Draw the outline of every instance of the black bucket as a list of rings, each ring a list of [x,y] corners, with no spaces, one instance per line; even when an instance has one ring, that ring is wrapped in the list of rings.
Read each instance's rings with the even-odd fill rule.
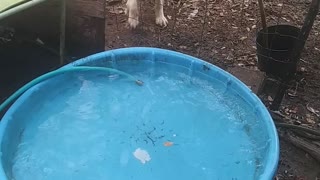
[[[290,59],[295,45],[299,42],[298,38],[300,31],[300,29],[296,27],[288,25],[277,25],[268,27],[268,34],[265,34],[263,30],[259,30],[256,41],[257,48],[258,66],[259,69],[267,74],[274,75],[272,76],[282,77],[296,73],[298,58],[294,59]],[[268,46],[267,47],[265,41],[264,37],[267,37]]]

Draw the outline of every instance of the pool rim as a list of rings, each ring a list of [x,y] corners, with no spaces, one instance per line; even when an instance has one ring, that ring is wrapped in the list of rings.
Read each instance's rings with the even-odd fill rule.
[[[263,117],[264,122],[267,126],[266,127],[266,131],[270,139],[270,143],[268,155],[268,160],[266,164],[263,172],[260,176],[261,179],[271,180],[275,177],[277,171],[280,153],[279,140],[278,134],[275,125],[271,116],[267,109],[260,99],[241,81],[237,78],[228,72],[215,65],[200,59],[183,53],[170,50],[150,47],[129,47],[127,48],[121,48],[109,50],[98,53],[82,58],[70,63],[59,68],[61,69],[66,68],[70,68],[74,66],[78,66],[90,62],[94,59],[103,58],[117,54],[125,55],[126,54],[153,53],[164,53],[173,55],[190,61],[202,63],[214,69],[224,76],[236,83],[237,86],[251,98],[249,101],[253,101]],[[0,154],[2,159],[2,147],[3,137],[6,131],[6,128],[12,114],[36,89],[32,87],[20,96],[9,108],[1,119],[0,124]],[[3,167],[1,158],[0,167],[0,179],[8,179]]]

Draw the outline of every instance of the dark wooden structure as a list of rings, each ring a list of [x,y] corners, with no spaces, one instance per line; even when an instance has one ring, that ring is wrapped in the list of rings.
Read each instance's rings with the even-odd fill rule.
[[[47,0],[1,20],[0,25],[12,27],[18,31],[26,33],[26,36],[33,36],[40,39],[45,42],[45,45],[56,50],[61,57],[61,64],[66,63],[64,56],[69,57],[79,58],[103,51],[105,47],[105,0]]]
[[[67,0],[67,8],[66,31],[66,48],[72,56],[76,56],[77,58],[86,56],[95,53],[99,52],[104,51],[105,45],[105,6],[106,0]]]

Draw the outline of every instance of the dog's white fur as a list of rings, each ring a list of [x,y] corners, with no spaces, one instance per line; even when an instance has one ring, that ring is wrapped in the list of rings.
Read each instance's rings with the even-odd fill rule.
[[[136,28],[139,23],[139,11],[138,6],[139,0],[127,0],[126,7],[127,5],[126,13],[128,16],[128,23],[131,28]],[[164,14],[163,10],[163,6],[164,0],[155,0],[155,14],[156,18],[155,20],[156,24],[157,24],[161,26],[167,26],[168,22]]]

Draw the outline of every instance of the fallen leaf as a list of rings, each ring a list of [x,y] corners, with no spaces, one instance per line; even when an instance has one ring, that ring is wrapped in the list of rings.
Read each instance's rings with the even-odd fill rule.
[[[291,97],[297,97],[297,96],[296,92],[292,93],[288,92],[288,95]]]
[[[300,70],[302,72],[306,72],[306,68],[305,67],[301,67]]]
[[[311,124],[315,124],[314,118],[309,114],[306,114],[306,118],[305,118],[307,122]]]
[[[173,146],[174,143],[169,141],[166,142],[165,141],[163,145],[167,147]]]
[[[241,37],[240,40],[242,41],[248,38],[244,36],[245,37]]]
[[[296,125],[301,125],[302,124],[301,121],[297,120],[292,123]]]
[[[198,14],[198,9],[196,9],[192,11],[193,12],[189,14],[188,19],[190,19],[194,17]]]
[[[318,117],[320,117],[319,111],[314,109],[315,108],[310,107],[308,103],[306,106],[306,107],[308,111],[309,111]]]
[[[286,107],[284,110],[284,113],[287,115],[291,114],[289,112],[289,108]]]
[[[39,38],[37,38],[36,41],[40,44],[44,45],[45,43]]]
[[[297,112],[297,108],[293,108],[295,109],[290,109],[289,112],[292,113],[296,114]]]
[[[309,63],[307,61],[301,58],[300,61],[301,61],[305,63]]]
[[[290,20],[284,17],[282,17],[282,19],[288,22],[290,22]]]
[[[315,121],[310,118],[306,118],[306,121],[311,124],[315,124]]]

